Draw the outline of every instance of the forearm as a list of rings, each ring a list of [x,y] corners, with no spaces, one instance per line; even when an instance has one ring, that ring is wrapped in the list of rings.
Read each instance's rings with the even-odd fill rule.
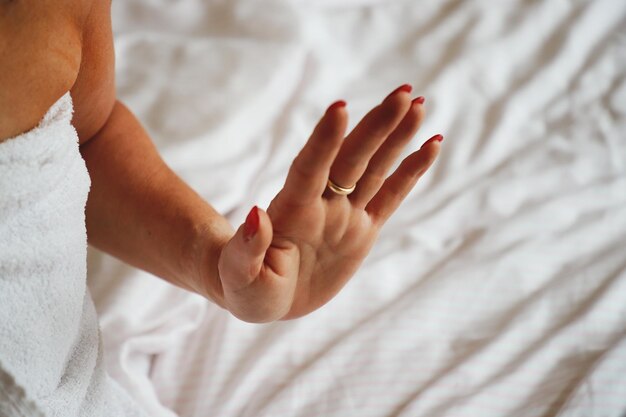
[[[227,220],[217,212],[168,168],[158,154],[150,139],[138,121],[126,107],[117,102],[105,126],[89,141],[81,146],[81,153],[86,162],[92,183],[86,209],[86,221],[89,243],[98,248],[132,265],[154,274],[177,286],[200,293],[221,305],[218,295],[206,293],[209,286],[196,282],[197,268],[210,268],[210,278],[218,281],[217,262],[221,249],[234,234],[234,230]]]

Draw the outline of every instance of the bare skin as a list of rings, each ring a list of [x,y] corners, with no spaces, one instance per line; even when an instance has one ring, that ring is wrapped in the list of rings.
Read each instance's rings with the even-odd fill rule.
[[[401,89],[391,94],[368,113],[346,137],[347,109],[340,105],[331,106],[322,117],[304,147],[294,159],[284,185],[265,212],[259,208],[259,228],[251,239],[244,238],[244,224],[235,229],[164,164],[144,129],[128,109],[115,98],[114,63],[109,0],[0,0],[0,143],[35,126],[50,106],[70,89],[75,109],[73,122],[92,181],[86,212],[89,243],[135,266],[144,269],[180,287],[197,292],[247,322],[264,322],[297,318],[314,311],[334,297],[358,269],[369,252],[383,226],[439,154],[439,140],[432,140],[403,160],[395,173],[388,172],[401,152],[416,133],[424,115],[423,104]],[[341,186],[358,185],[350,196],[340,196],[325,188],[328,177]]]

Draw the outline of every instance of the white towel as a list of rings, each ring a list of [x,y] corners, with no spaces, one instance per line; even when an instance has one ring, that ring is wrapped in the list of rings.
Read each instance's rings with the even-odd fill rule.
[[[70,94],[66,93],[48,111],[36,128],[0,144],[0,416],[144,416],[134,401],[104,372],[101,344],[97,319],[91,298],[86,286],[86,234],[84,212],[90,181],[86,166],[79,152],[77,133],[71,124],[72,104]]]

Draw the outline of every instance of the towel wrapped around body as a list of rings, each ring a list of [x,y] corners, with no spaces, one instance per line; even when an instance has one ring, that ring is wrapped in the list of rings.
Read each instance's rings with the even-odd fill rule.
[[[86,283],[86,251],[85,206],[90,185],[89,175],[79,151],[78,136],[71,123],[73,107],[69,91],[50,108],[37,127],[23,134],[0,143],[0,416],[144,416],[134,401],[104,372],[100,337],[96,313]]]

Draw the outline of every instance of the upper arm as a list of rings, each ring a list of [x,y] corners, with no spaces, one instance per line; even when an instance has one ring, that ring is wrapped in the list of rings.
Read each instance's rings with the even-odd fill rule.
[[[85,20],[82,33],[82,57],[78,76],[71,90],[74,106],[74,113],[73,124],[77,131],[81,145],[87,142],[104,126],[112,111],[116,100],[114,72],[115,68],[113,41],[111,23],[110,0],[94,0],[93,6]]]

